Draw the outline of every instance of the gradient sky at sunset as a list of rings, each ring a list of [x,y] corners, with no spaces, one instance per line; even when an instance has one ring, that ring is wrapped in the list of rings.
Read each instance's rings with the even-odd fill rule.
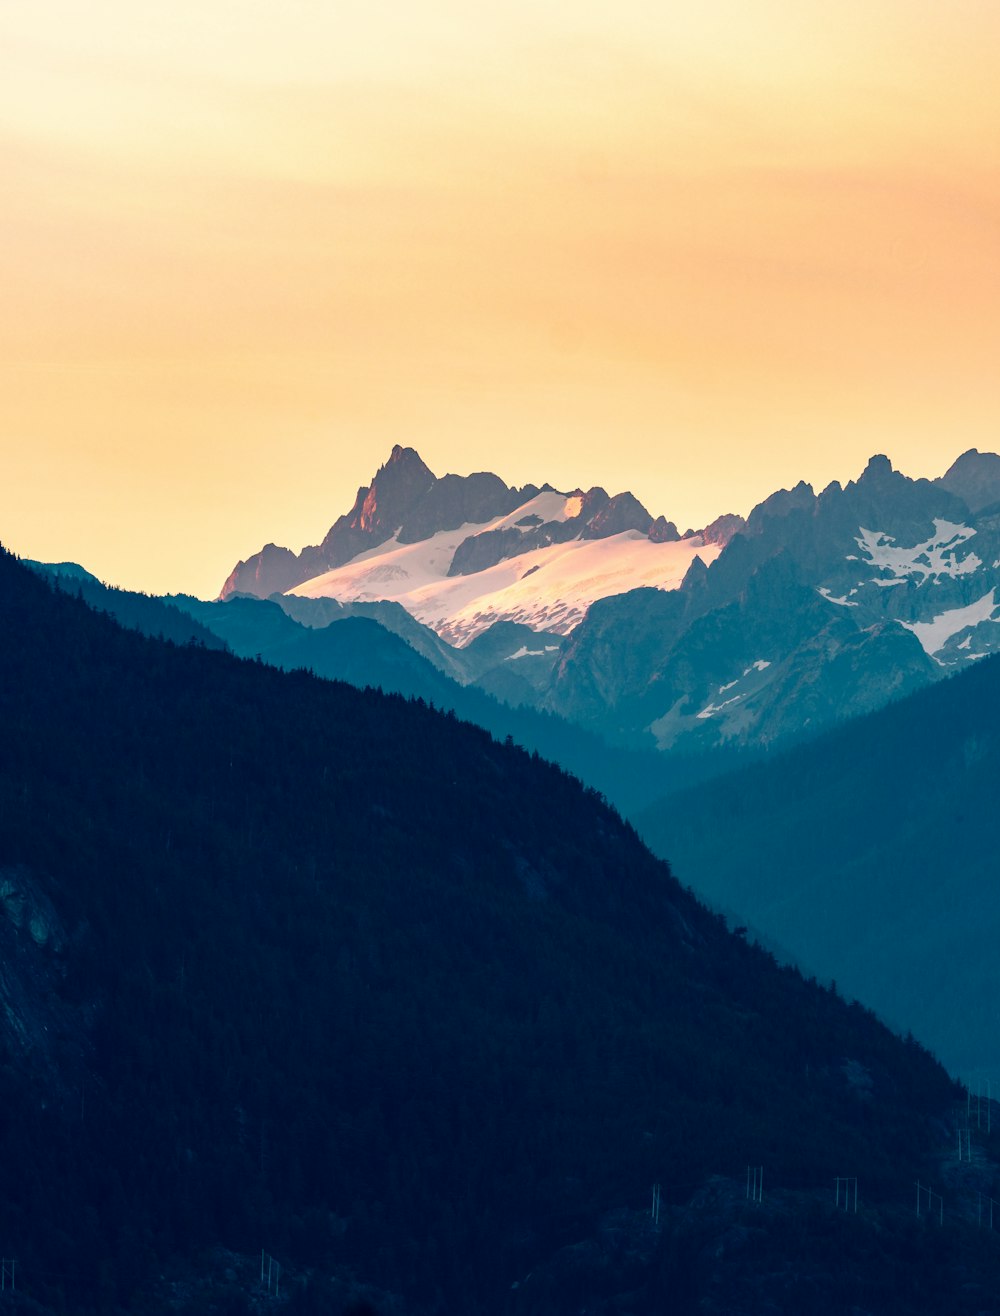
[[[751,505],[780,485],[854,478],[875,450],[912,475],[939,475],[964,448],[1000,450],[1000,4],[987,0],[505,0],[171,0],[6,0],[0,7],[0,444],[0,540],[23,556],[80,561],[107,580],[137,588],[215,594],[234,562],[272,539],[296,549],[319,539],[397,441],[415,445],[435,472],[493,469],[508,481],[625,488],[684,528]]]

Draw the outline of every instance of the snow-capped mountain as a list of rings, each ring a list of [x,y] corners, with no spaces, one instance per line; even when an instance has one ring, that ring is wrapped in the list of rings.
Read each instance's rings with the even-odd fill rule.
[[[697,564],[672,596],[640,591],[596,604],[568,642],[544,699],[546,707],[628,738],[652,735],[661,747],[771,742],[870,710],[1000,648],[1000,459],[973,451],[963,455],[939,481],[912,480],[894,470],[885,456],[874,457],[860,478],[844,487],[835,482],[818,495],[806,483],[773,495],[752,512],[743,531],[706,568]]]
[[[595,600],[643,586],[675,590],[697,557],[707,566],[742,523],[740,517],[724,517],[704,532],[681,537],[672,523],[651,516],[629,492],[610,497],[602,488],[561,493],[548,486],[511,489],[492,473],[435,478],[414,450],[397,446],[367,489],[359,489],[353,510],[336,522],[321,545],[304,549],[299,556],[272,544],[233,570],[221,595],[286,593],[311,599],[332,598],[344,602],[396,601],[452,644],[463,645],[498,622],[512,622],[565,636],[579,624]]]
[[[463,683],[482,680],[501,697],[545,708],[623,742],[690,749],[774,743],[871,710],[1000,648],[1000,457],[971,450],[936,481],[909,479],[877,455],[857,480],[816,492],[806,483],[774,493],[744,520],[731,515],[684,537],[662,517],[655,520],[633,495],[508,486],[494,474],[435,477],[413,449],[399,447],[320,545],[297,554],[270,546],[234,570],[222,592],[282,597],[282,606],[311,625],[328,623],[316,609],[400,606],[435,634],[428,656]],[[493,665],[487,681],[460,655],[502,623],[487,646]]]

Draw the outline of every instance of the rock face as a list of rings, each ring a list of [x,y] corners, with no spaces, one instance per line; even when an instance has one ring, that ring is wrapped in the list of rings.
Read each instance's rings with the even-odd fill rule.
[[[1000,456],[969,450],[937,481],[909,479],[876,453],[856,480],[816,491],[804,481],[770,495],[744,519],[730,514],[682,537],[664,517],[653,518],[633,495],[594,488],[561,494],[547,485],[512,489],[491,473],[436,478],[412,449],[398,448],[321,544],[297,556],[272,545],[236,570],[224,590],[266,594],[287,590],[353,604],[394,600],[451,644],[462,646],[497,622],[512,622],[569,638],[556,660],[527,686],[527,668],[504,667],[496,693],[540,706],[628,744],[676,748],[757,747],[811,734],[835,721],[870,710],[1000,648]]]
[[[523,490],[510,489],[496,475],[478,472],[467,477],[450,475],[437,479],[413,448],[396,445],[368,487],[359,488],[352,510],[337,519],[320,545],[305,547],[299,555],[272,543],[236,567],[222,587],[221,599],[240,592],[265,597],[290,590],[305,581],[348,562],[361,553],[381,545],[397,534],[400,544],[417,543],[442,530],[455,529],[467,523],[484,522],[506,514],[539,491],[530,485]]]
[[[359,552],[383,542],[397,530],[435,485],[435,478],[414,449],[395,445],[386,463],[380,468],[368,488],[359,488],[352,510],[336,521],[318,549],[322,558],[328,566],[337,566],[349,560]]]
[[[648,535],[651,541],[657,543],[674,542],[680,538],[676,525],[661,515],[654,520],[649,528]]]
[[[1000,502],[1000,456],[992,453],[981,453],[975,447],[962,454],[942,477],[934,482],[945,489],[963,499],[971,512],[976,513],[993,504]]]
[[[876,454],[855,482],[831,485],[818,495],[805,482],[772,495],[752,511],[745,524],[729,517],[704,531],[701,540],[725,540],[723,550],[709,565],[696,558],[673,596],[642,589],[597,602],[567,642],[542,701],[545,707],[604,733],[638,743],[651,734],[660,748],[770,745],[876,708],[1000,648],[1000,526],[991,479],[1000,475],[1000,458],[966,453],[941,481],[910,480]],[[957,494],[964,487],[980,515]]]
[[[469,536],[461,542],[455,552],[447,573],[449,577],[468,576],[490,568],[510,556],[524,551],[526,534],[515,526]],[[532,542],[537,537],[532,535]]]
[[[539,491],[532,485],[521,490],[510,488],[496,475],[489,473],[475,473],[465,477],[450,474],[435,480],[401,523],[398,536],[399,542],[406,544],[419,542],[442,530],[453,530],[470,523],[482,523],[506,515]]]
[[[303,555],[297,555],[285,548],[272,544],[267,545],[258,553],[246,561],[239,562],[224,584],[220,596],[224,598],[237,593],[252,594],[264,598],[273,593],[282,593],[293,587],[303,579],[304,555],[316,553],[316,549],[303,550]]]
[[[336,521],[320,545],[305,547],[299,555],[271,543],[255,555],[237,565],[221,589],[222,599],[239,592],[268,598],[272,593],[283,593],[320,572],[348,561],[359,553],[384,542],[397,530],[407,516],[435,484],[435,478],[414,449],[397,445],[367,488],[359,488],[353,507]]]
[[[265,597],[292,592],[349,603],[396,601],[452,644],[464,644],[497,622],[511,622],[568,635],[595,599],[645,585],[671,590],[679,584],[697,552],[712,560],[741,518],[721,518],[710,542],[691,531],[682,540],[673,522],[653,517],[630,491],[610,495],[601,486],[562,493],[548,485],[513,488],[491,472],[436,477],[412,448],[396,447],[367,488],[360,488],[351,511],[338,519],[322,542],[297,554],[271,544],[235,568],[222,589],[221,599],[242,593]]]
[[[743,517],[735,514],[723,514],[712,522],[700,533],[704,542],[725,547],[736,534],[744,532],[746,528],[746,522]]]
[[[582,533],[582,538],[599,539],[632,530],[648,536],[654,520],[639,501],[630,492],[625,492],[608,499],[605,505],[601,507],[590,516]]]

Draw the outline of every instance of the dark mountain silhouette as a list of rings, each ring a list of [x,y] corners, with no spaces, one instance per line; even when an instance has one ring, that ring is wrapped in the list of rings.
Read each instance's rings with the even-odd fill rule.
[[[649,1183],[663,1182],[664,1217],[634,1265],[623,1256],[600,1269],[617,1311],[734,1310],[730,1289],[785,1311],[827,1269],[869,1310],[972,1312],[996,1296],[981,1236],[955,1224],[947,1257],[912,1215],[911,1183],[941,1174],[954,1088],[928,1054],[731,934],[678,885],[621,819],[564,772],[423,705],[124,630],[3,555],[0,564],[5,643],[0,648],[0,994],[0,1241],[34,1310],[221,1310],[228,1277],[212,1281],[214,1249],[281,1258],[297,1310],[340,1310],[360,1284],[382,1312],[574,1313],[589,1292],[609,1209],[647,1207]],[[732,1271],[734,1184],[722,1204],[712,1173],[742,1177],[747,1162],[763,1163],[782,1213]],[[863,1167],[865,1207],[849,1272],[840,1265],[844,1230],[829,1227],[828,1187],[844,1167]],[[574,1264],[560,1248],[590,1237]]]
[[[32,561],[24,564],[40,574],[54,578],[60,589],[81,599],[94,609],[106,613],[127,628],[136,630],[147,636],[169,640],[179,644],[196,643],[212,649],[225,649],[225,641],[193,617],[189,611],[169,600],[107,585],[81,566],[72,563],[48,564]]]
[[[336,600],[313,600],[279,596],[267,601],[239,595],[222,602],[207,602],[181,595],[163,600],[104,586],[94,578],[56,572],[61,587],[129,627],[179,643],[198,642],[212,648],[226,647],[237,656],[260,659],[285,670],[306,669],[318,676],[425,700],[489,730],[498,740],[508,738],[574,772],[625,812],[638,809],[678,786],[724,772],[743,759],[728,753],[668,759],[654,752],[611,747],[598,736],[555,716],[527,706],[550,672],[559,640],[510,623],[498,623],[462,650],[455,650],[394,603],[340,605]],[[506,659],[528,649],[515,663]],[[39,571],[52,572],[52,568],[34,563]]]

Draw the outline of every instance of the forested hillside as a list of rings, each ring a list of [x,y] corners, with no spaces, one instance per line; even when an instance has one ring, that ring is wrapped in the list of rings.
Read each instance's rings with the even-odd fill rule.
[[[512,1286],[564,1244],[586,1235],[609,1208],[646,1206],[651,1182],[662,1181],[666,1205],[687,1202],[708,1176],[765,1163],[769,1185],[824,1191],[846,1167],[863,1166],[866,1203],[899,1204],[951,1146],[952,1084],[928,1054],[728,932],[684,891],[614,812],[562,771],[420,704],[125,631],[3,555],[0,599],[7,630],[0,651],[0,844],[2,968],[0,983],[0,1254],[17,1257],[21,1289],[48,1310],[150,1311],[160,1275],[219,1246],[252,1256],[264,1247],[291,1268],[376,1285],[385,1311],[502,1313],[520,1301]],[[664,1240],[632,1310],[664,1310],[675,1292],[695,1311],[698,1278]],[[958,1285],[907,1244],[928,1303]],[[570,1283],[523,1311],[579,1310]],[[885,1233],[871,1266],[903,1265],[904,1254]]]
[[[860,998],[901,1030],[911,1030],[957,1073],[1000,1073],[1000,958],[1000,899],[997,892],[996,804],[1000,785],[1000,658],[985,657],[965,672],[766,762],[668,798],[638,816],[641,831],[656,852],[669,856],[679,877],[710,901],[752,925],[811,973],[837,981],[844,993]]]
[[[382,624],[389,605],[352,605],[354,614],[325,599],[335,619],[318,625],[297,620],[275,601],[236,596],[224,602],[205,602],[185,596],[162,599],[106,586],[76,567],[80,575],[58,574],[60,587],[133,629],[179,642],[194,638],[210,647],[227,647],[238,656],[256,658],[286,670],[307,669],[316,675],[417,698],[487,729],[497,739],[512,738],[516,743],[564,766],[603,794],[625,813],[639,810],[665,792],[725,771],[750,755],[718,750],[708,756],[662,755],[652,749],[638,750],[611,746],[598,735],[556,715],[503,701],[477,686],[452,679],[413,646],[421,640],[432,639],[447,653],[449,646],[403,613],[409,623],[399,635]],[[467,667],[475,671],[476,651],[489,645],[489,632],[461,653]],[[35,564],[48,574],[62,570]]]

